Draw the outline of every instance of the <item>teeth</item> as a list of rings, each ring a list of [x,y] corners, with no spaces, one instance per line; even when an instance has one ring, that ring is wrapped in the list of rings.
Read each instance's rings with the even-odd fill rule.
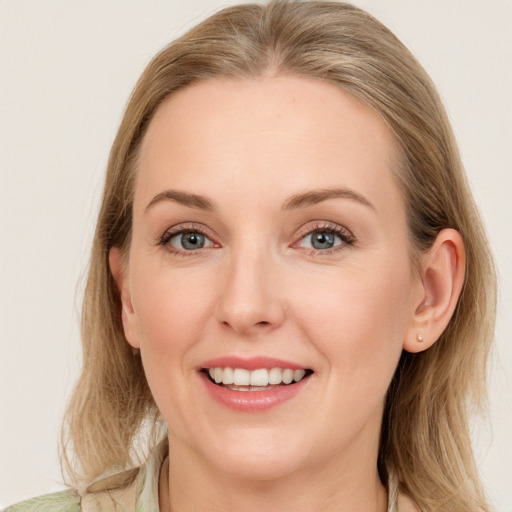
[[[279,368],[272,368],[269,372],[269,376],[268,378],[269,384],[276,385],[280,384],[282,381],[282,370]]]
[[[223,375],[222,382],[225,385],[233,384],[234,382],[234,373],[233,369],[229,368],[225,368],[223,371]]]
[[[290,384],[293,380],[293,370],[289,369],[285,369],[282,373],[282,379],[285,385],[286,384]]]
[[[216,367],[214,368],[209,368],[208,372],[210,376],[217,384],[232,385],[232,387],[245,386],[252,388],[243,388],[243,390],[253,390],[252,387],[265,387],[269,385],[290,384],[293,382],[298,382],[303,379],[306,374],[306,370],[302,369],[297,370],[276,368],[266,369],[258,369],[251,371],[240,368],[226,368]]]
[[[250,374],[249,370],[236,368],[235,370],[234,368],[234,381],[233,383],[238,386],[243,386],[241,385],[248,386],[250,383]],[[218,368],[218,370],[216,367],[216,371],[219,370],[222,372],[222,369]]]
[[[251,372],[250,373],[250,385],[253,386],[267,386],[269,378],[267,369],[258,369]]]
[[[294,382],[297,382],[301,380],[305,375],[306,371],[304,370],[295,370],[293,374],[293,378]]]

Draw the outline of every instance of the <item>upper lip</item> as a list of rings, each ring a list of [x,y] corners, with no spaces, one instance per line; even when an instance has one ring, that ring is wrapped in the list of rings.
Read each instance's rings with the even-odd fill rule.
[[[309,367],[293,362],[266,356],[256,356],[248,358],[244,358],[239,356],[223,356],[217,358],[211,359],[203,362],[199,368],[201,370],[207,368],[215,368],[217,367],[224,368],[228,367],[233,368],[241,368],[249,370],[254,370],[264,368],[270,369],[273,368],[292,369],[293,370],[306,369]]]

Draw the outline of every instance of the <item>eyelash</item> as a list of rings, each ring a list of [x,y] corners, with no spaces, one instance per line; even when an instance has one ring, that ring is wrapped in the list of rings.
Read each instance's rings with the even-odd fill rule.
[[[167,230],[162,236],[158,238],[158,245],[165,247],[168,252],[174,255],[182,256],[186,257],[195,255],[202,250],[200,249],[193,251],[180,250],[173,247],[169,242],[176,236],[187,233],[196,233],[202,235],[211,240],[211,237],[207,233],[205,229],[198,225],[194,224],[181,224]]]
[[[293,243],[291,247],[295,246],[307,236],[315,232],[322,232],[332,234],[338,236],[342,243],[330,249],[321,250],[315,249],[303,248],[304,252],[313,255],[317,254],[328,255],[338,252],[347,246],[355,244],[355,238],[349,230],[337,224],[323,221],[310,224],[298,231],[298,241]],[[183,224],[168,229],[162,236],[158,237],[157,244],[166,248],[169,253],[185,257],[194,255],[201,251],[201,249],[187,251],[174,248],[169,242],[176,236],[187,233],[196,233],[204,236],[211,240],[206,230],[199,225],[193,224]],[[213,239],[212,244],[216,245]]]
[[[295,245],[302,241],[307,236],[315,232],[329,233],[339,237],[342,243],[341,244],[330,249],[321,250],[315,249],[303,248],[304,251],[312,255],[328,255],[336,253],[345,248],[354,244],[356,240],[353,234],[347,229],[337,224],[324,221],[316,222],[307,225],[298,232],[298,236],[299,240],[292,245]]]

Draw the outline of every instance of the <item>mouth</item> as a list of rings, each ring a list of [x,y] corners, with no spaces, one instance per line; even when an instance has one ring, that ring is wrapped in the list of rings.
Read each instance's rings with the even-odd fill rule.
[[[310,377],[314,372],[310,369],[296,369],[275,367],[271,368],[261,368],[250,370],[243,368],[219,367],[201,368],[201,370],[214,385],[233,391],[244,391],[251,392],[266,391],[281,387],[290,387]]]

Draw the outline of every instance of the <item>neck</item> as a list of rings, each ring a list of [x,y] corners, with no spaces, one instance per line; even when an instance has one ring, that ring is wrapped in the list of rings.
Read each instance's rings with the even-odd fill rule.
[[[301,469],[272,480],[257,480],[235,476],[224,473],[201,459],[178,440],[171,440],[172,452],[171,463],[166,465],[161,475],[160,496],[160,512],[186,512],[192,510],[207,510],[213,512],[237,512],[242,509],[246,512],[280,512],[284,510],[300,510],[304,512],[358,512],[362,510],[369,512],[387,512],[387,493],[379,478],[376,467],[376,460],[366,463],[361,459],[347,456],[344,463],[340,464],[340,458],[335,456],[319,465]]]

